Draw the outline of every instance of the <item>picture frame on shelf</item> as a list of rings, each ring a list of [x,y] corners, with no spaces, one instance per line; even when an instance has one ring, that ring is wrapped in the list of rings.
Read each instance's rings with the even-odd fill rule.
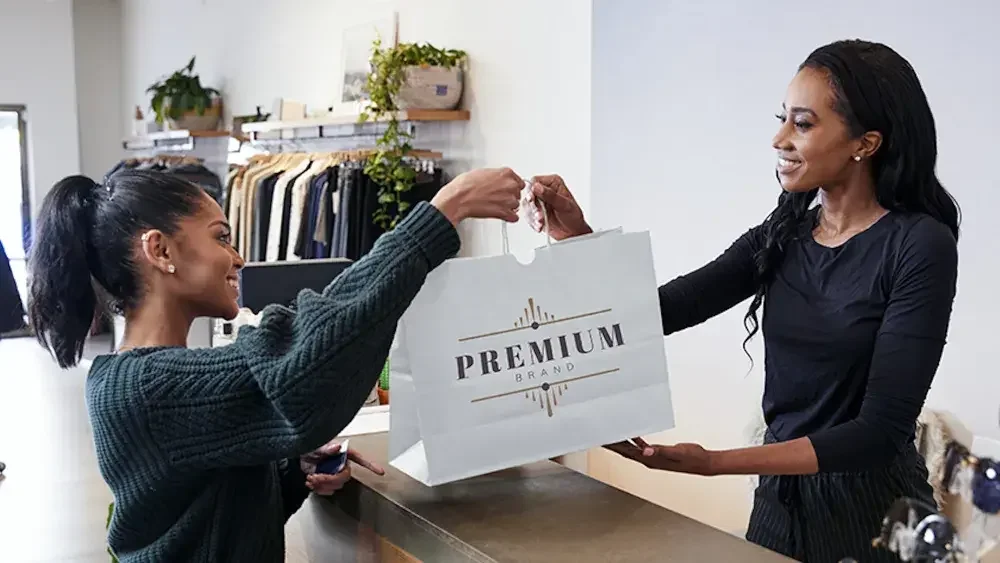
[[[368,99],[366,91],[367,76],[369,71],[369,62],[373,41],[379,37],[384,44],[398,45],[398,13],[394,10],[385,10],[369,9],[356,14],[345,23],[341,36],[341,64],[339,74],[339,83],[333,108],[334,114],[357,114],[363,111]]]

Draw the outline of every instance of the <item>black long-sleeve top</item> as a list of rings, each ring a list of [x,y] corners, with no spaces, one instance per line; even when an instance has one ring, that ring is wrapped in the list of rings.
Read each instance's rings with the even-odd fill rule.
[[[915,424],[936,371],[945,342],[956,288],[957,268],[957,241],[946,226],[925,214],[890,212],[868,229],[834,249],[818,244],[807,230],[787,246],[784,258],[766,292],[762,322],[765,356],[764,420],[779,442],[807,436],[815,449],[821,472],[859,471],[884,466],[893,460],[914,437]],[[753,256],[763,243],[760,226],[749,230],[712,263],[659,287],[664,335],[699,324],[751,297],[757,288]]]

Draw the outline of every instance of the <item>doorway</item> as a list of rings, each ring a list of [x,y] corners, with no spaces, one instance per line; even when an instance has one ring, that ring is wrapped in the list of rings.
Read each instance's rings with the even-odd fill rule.
[[[25,304],[27,279],[26,257],[30,244],[31,225],[29,180],[28,175],[28,149],[25,107],[20,105],[0,105],[0,241],[10,265],[21,302]],[[0,268],[6,266],[0,263]]]

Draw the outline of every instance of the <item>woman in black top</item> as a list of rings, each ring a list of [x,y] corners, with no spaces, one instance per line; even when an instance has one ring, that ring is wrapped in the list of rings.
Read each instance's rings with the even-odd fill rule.
[[[745,319],[749,339],[762,327],[765,346],[764,416],[768,427],[764,446],[712,452],[692,443],[658,447],[637,439],[608,447],[651,468],[706,475],[761,474],[746,539],[801,560],[827,562],[853,557],[865,561],[894,561],[894,554],[872,548],[881,518],[894,500],[907,495],[934,504],[924,464],[913,443],[915,423],[939,363],[949,323],[957,276],[958,206],[935,176],[936,136],[933,116],[916,74],[908,62],[886,45],[861,41],[841,41],[817,49],[804,62],[788,88],[773,145],[777,152],[777,176],[782,188],[776,207],[763,223],[749,230],[713,262],[658,288],[665,335],[699,324],[752,297]],[[582,213],[559,176],[536,177],[533,193],[548,206],[550,233],[559,239],[590,232]],[[757,322],[761,304],[764,309],[762,325]]]

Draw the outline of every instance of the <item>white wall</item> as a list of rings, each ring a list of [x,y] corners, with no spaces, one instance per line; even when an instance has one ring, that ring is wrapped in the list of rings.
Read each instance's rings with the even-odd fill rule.
[[[938,170],[943,182],[957,198],[964,211],[959,290],[948,344],[928,405],[952,411],[977,433],[999,437],[1000,382],[991,366],[993,322],[1000,314],[993,290],[1000,267],[995,250],[995,214],[1000,202],[1000,182],[993,169],[1000,112],[992,102],[1000,88],[1000,71],[995,59],[1000,43],[994,24],[1000,20],[1000,5],[985,0],[963,2],[960,8],[931,0],[872,2],[845,0],[833,8],[789,0],[769,2],[766,9],[752,2],[622,2],[594,0],[592,137],[593,141],[592,199],[596,223],[652,231],[658,279],[666,281],[710,261],[747,228],[761,221],[774,204],[779,189],[773,176],[775,115],[798,64],[816,47],[836,39],[859,37],[888,43],[911,61],[921,78],[937,120],[940,155]],[[745,378],[749,365],[741,350],[743,305],[717,319],[666,340],[678,428],[656,438],[664,442],[695,441],[713,449],[742,445],[744,427],[759,404],[763,358],[759,339],[752,348],[757,368]],[[747,486],[743,477],[705,478],[653,473],[600,454],[594,456],[614,482],[724,530],[743,529],[748,513]]]
[[[3,28],[0,38],[0,104],[22,104],[27,106],[29,153],[29,176],[32,193],[32,213],[36,214],[42,198],[55,182],[64,177],[79,172],[80,156],[78,134],[72,15],[71,0],[28,1],[22,0],[0,0],[0,18]]]
[[[123,154],[121,144],[126,122],[122,109],[126,107],[122,102],[122,53],[121,0],[73,0],[73,21],[78,119],[80,131],[80,164],[82,173],[99,181]]]
[[[342,0],[178,0],[117,0],[122,6],[122,84],[116,133],[100,143],[120,140],[136,103],[148,108],[145,86],[197,55],[202,79],[226,93],[227,113],[249,113],[281,96],[324,108],[337,98],[341,29],[369,14],[398,9],[401,41],[425,41],[466,50],[472,55],[466,104],[474,116],[470,123],[440,126],[441,145],[455,172],[478,166],[510,165],[524,175],[553,171],[563,174],[596,224],[652,231],[660,281],[703,265],[770,210],[777,195],[770,142],[776,124],[773,117],[797,64],[816,46],[838,38],[860,36],[890,43],[910,59],[920,74],[938,119],[941,178],[958,198],[965,212],[960,287],[949,343],[929,405],[950,410],[977,432],[1000,437],[996,421],[1000,382],[986,373],[989,329],[976,320],[995,318],[1000,307],[988,292],[997,266],[989,250],[989,215],[1000,201],[996,176],[989,170],[1000,113],[987,102],[1000,85],[993,55],[1000,47],[990,24],[1000,16],[995,3],[968,0],[959,11],[931,1],[870,3],[846,0],[834,10],[783,0],[764,9],[747,2],[616,2],[574,0],[487,2],[460,0],[400,0],[359,3]],[[678,428],[660,437],[664,442],[697,441],[716,449],[742,444],[744,426],[759,409],[761,350],[759,338],[750,346],[757,364],[752,374],[740,348],[742,306],[708,324],[669,338],[668,347]],[[706,479],[648,472],[597,452],[592,457],[613,482],[727,531],[743,528],[748,512],[746,481],[738,477]],[[53,69],[43,90],[49,98],[73,98],[65,78],[73,76],[72,45],[61,46],[62,65],[39,59],[18,68]],[[68,30],[68,2],[0,2],[5,18],[10,8]],[[500,250],[497,225],[481,223],[466,226],[464,254],[485,254]],[[38,36],[37,28],[21,24],[0,38],[5,52]],[[515,249],[524,250],[539,240],[516,227],[512,232]],[[0,72],[0,101],[7,101],[11,75],[21,79],[26,73]],[[76,148],[57,152],[63,169],[76,168]],[[54,54],[54,38],[33,51],[31,59]],[[46,169],[43,190],[65,172]],[[104,159],[84,151],[84,167]],[[96,95],[95,82],[79,89]],[[938,40],[953,33],[959,40]]]
[[[342,30],[379,15],[398,11],[400,42],[426,42],[467,51],[471,57],[463,106],[472,112],[471,122],[420,126],[417,147],[443,151],[450,176],[475,167],[509,166],[524,176],[558,171],[575,190],[583,208],[589,209],[590,63],[591,3],[578,0],[484,2],[463,0],[409,0],[358,2],[339,0],[181,0],[169,3],[158,0],[122,0],[123,111],[137,104],[149,108],[144,89],[157,78],[184,65],[192,55],[197,56],[196,69],[206,84],[223,89],[227,114],[252,114],[258,104],[269,111],[275,98],[282,97],[306,103],[311,108],[326,108],[339,98]],[[487,255],[501,252],[499,222],[469,221],[462,225],[463,255]],[[522,257],[544,241],[525,226],[510,228],[511,249]],[[586,454],[566,456],[566,466],[585,469]],[[422,144],[425,130],[431,131],[432,144]]]
[[[158,77],[184,65],[193,54],[204,82],[223,88],[228,114],[250,114],[258,104],[269,110],[275,98],[284,97],[304,102],[311,108],[327,108],[338,96],[342,29],[371,15],[398,9],[400,41],[423,42],[467,50],[471,59],[465,106],[473,112],[471,123],[436,126],[444,141],[439,147],[452,162],[449,173],[481,166],[510,166],[524,175],[557,171],[564,174],[586,205],[589,200],[590,4],[579,0],[486,2],[459,0],[403,0],[358,3],[341,0],[295,0],[280,2],[261,0],[189,0],[167,3],[156,0],[123,0],[124,110],[138,104],[149,107],[144,89]],[[497,224],[467,224],[463,254],[480,254],[500,251]],[[531,248],[539,239],[525,232],[526,227],[512,229],[512,244],[519,249]]]

